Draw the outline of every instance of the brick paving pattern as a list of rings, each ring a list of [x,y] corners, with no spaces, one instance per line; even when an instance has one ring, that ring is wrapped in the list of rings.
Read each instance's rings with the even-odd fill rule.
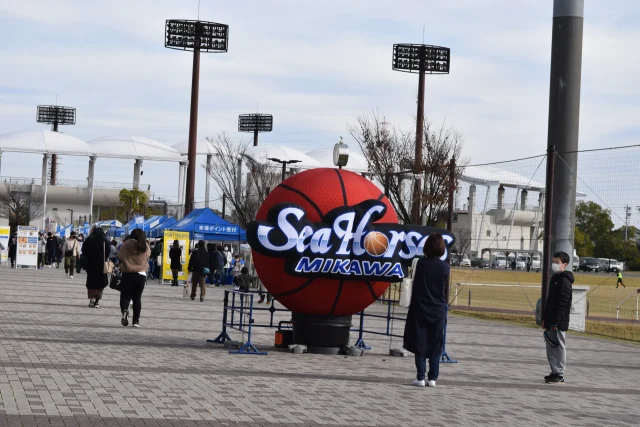
[[[464,426],[530,426],[549,425],[580,426],[637,426],[640,403],[640,346],[571,334],[568,338],[567,384],[546,386],[541,378],[549,372],[540,330],[458,317],[450,318],[447,351],[460,363],[442,365],[437,389],[410,387],[414,374],[413,357],[395,358],[387,356],[389,347],[401,347],[401,340],[367,335],[365,341],[374,348],[362,357],[294,355],[273,348],[273,330],[258,329],[253,340],[259,349],[270,351],[268,356],[231,355],[221,346],[205,342],[220,333],[223,291],[210,288],[205,303],[182,298],[182,289],[151,283],[145,288],[140,329],[121,327],[117,292],[107,289],[98,309],[88,308],[83,273],[71,280],[65,279],[63,269],[11,270],[5,267],[0,269],[0,426],[143,426],[170,427],[219,425]],[[367,319],[367,329],[384,330],[383,321]],[[267,322],[268,312],[256,314],[257,323]],[[402,334],[403,324],[396,321],[393,326],[394,333]],[[231,331],[232,338],[242,340],[242,333]],[[275,320],[285,319],[287,314],[279,313]]]

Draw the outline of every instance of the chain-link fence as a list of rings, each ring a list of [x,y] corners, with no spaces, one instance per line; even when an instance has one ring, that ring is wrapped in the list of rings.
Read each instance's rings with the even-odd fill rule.
[[[532,321],[536,303],[541,294],[543,257],[542,252],[544,231],[546,155],[511,161],[462,167],[461,182],[456,192],[456,206],[453,213],[453,231],[457,238],[456,249],[459,255],[453,258],[450,294],[450,302],[455,309],[495,314],[496,318],[523,317]],[[640,238],[637,225],[640,219],[640,145],[579,152],[577,170],[576,229],[571,231],[575,244],[573,266],[576,287],[587,287],[581,298],[586,298],[587,332],[640,341]],[[567,154],[555,153],[555,164],[567,166]],[[581,305],[574,300],[574,307]]]

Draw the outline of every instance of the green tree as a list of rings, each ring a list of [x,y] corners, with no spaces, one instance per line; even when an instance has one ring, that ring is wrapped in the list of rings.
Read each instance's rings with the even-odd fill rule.
[[[147,196],[145,192],[138,189],[122,189],[119,194],[119,199],[125,210],[132,214],[143,214],[147,203]]]
[[[609,211],[603,208],[595,202],[590,201],[588,202],[578,202],[576,209],[576,247],[577,251],[580,256],[586,256],[585,253],[592,253],[596,256],[604,250],[611,247],[612,243],[611,241],[613,226]]]

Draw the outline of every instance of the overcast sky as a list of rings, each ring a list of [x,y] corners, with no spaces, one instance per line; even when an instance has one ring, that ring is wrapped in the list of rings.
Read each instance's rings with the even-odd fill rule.
[[[237,132],[237,114],[259,111],[274,114],[274,132],[261,135],[261,143],[282,143],[305,151],[331,147],[342,136],[354,146],[345,127],[359,116],[377,109],[389,122],[410,129],[414,118],[417,76],[391,71],[392,44],[417,43],[425,43],[451,47],[451,75],[427,76],[426,113],[431,120],[451,124],[465,135],[465,154],[474,163],[510,159],[543,153],[546,145],[552,12],[552,0],[357,1],[246,0],[242,2],[201,0],[200,19],[230,25],[229,53],[201,55],[199,138],[227,130],[235,140],[252,136]],[[71,0],[0,0],[0,133],[42,127],[34,122],[37,104],[55,104],[77,107],[77,125],[60,129],[85,140],[111,135],[140,135],[171,145],[188,138],[192,54],[163,48],[165,19],[197,19],[198,0],[113,0],[106,2]],[[635,144],[640,114],[638,59],[640,3],[620,0],[612,2],[586,0],[585,20],[580,149]],[[177,164],[147,162],[142,181],[161,197],[177,198]],[[9,153],[2,156],[2,176],[40,177],[41,156]],[[99,159],[96,169],[97,181],[132,182],[133,161]],[[62,157],[61,179],[86,179],[88,159]],[[196,199],[203,200],[204,172],[199,170]]]

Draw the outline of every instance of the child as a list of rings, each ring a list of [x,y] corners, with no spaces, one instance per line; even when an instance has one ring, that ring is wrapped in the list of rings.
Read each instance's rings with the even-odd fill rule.
[[[234,283],[238,288],[239,291],[244,292],[249,292],[250,288],[253,283],[253,277],[249,273],[248,267],[242,267],[239,275],[234,278]]]
[[[547,356],[551,369],[551,374],[545,377],[545,383],[564,383],[564,374],[566,362],[566,341],[565,332],[568,330],[572,299],[572,286],[574,279],[572,272],[565,270],[570,262],[570,256],[564,252],[558,252],[553,255],[551,267],[553,272],[550,282],[549,291],[542,318],[542,328],[545,329],[544,335],[545,339]]]

